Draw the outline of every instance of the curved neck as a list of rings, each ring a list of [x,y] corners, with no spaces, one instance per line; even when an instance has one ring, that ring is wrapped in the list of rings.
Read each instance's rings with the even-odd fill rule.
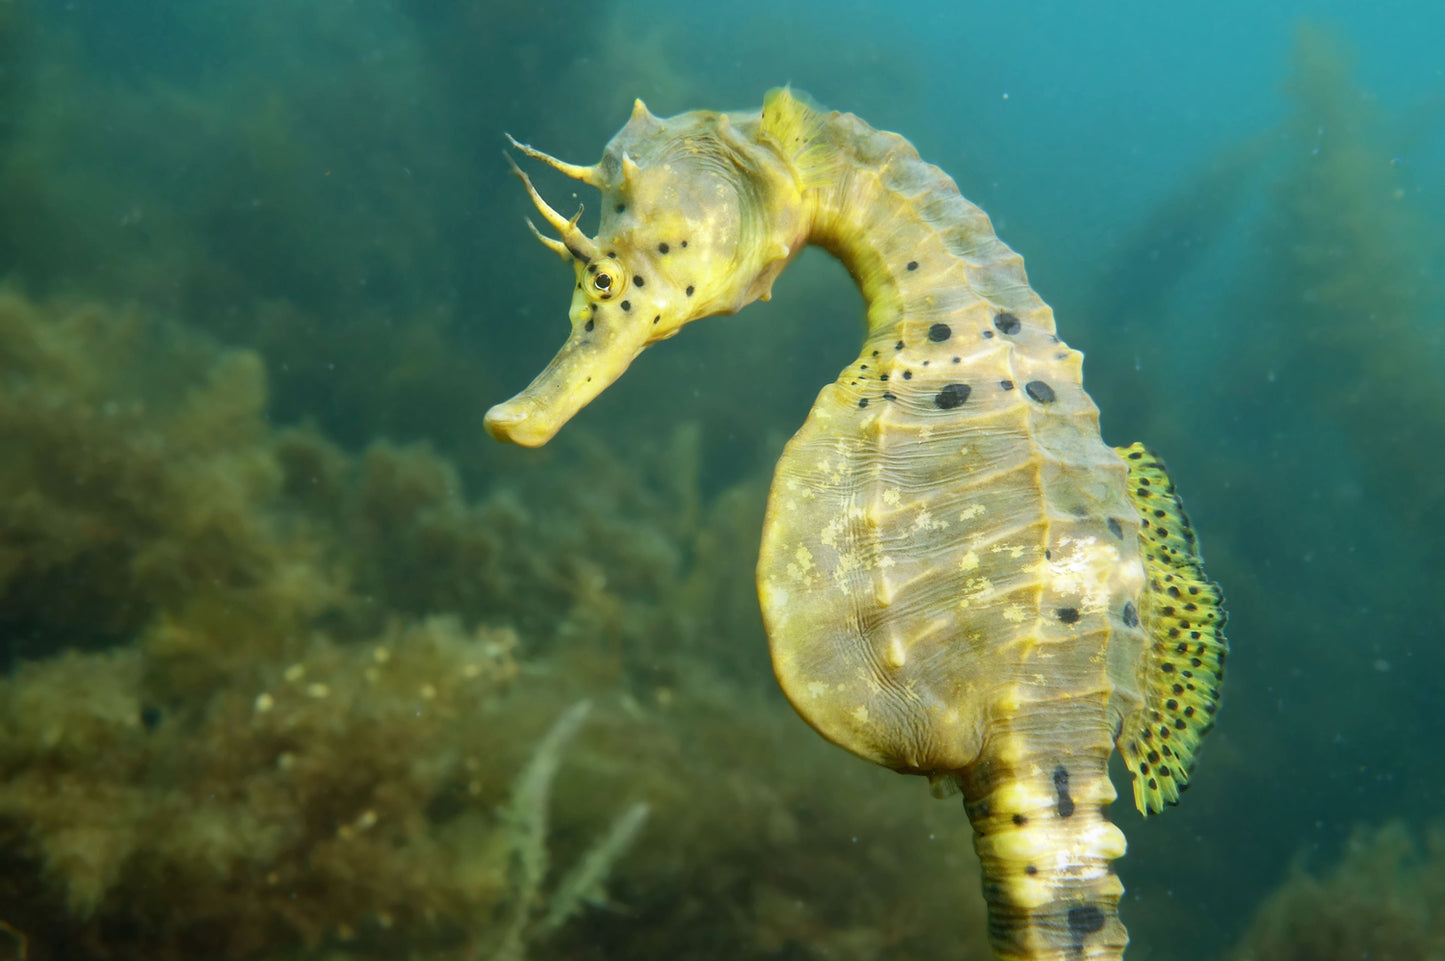
[[[911,332],[898,329],[916,318],[926,329],[983,302],[1000,312],[1025,321],[1051,339],[1055,331],[1052,312],[1028,285],[1021,257],[997,238],[987,214],[960,195],[957,185],[939,168],[923,161],[910,143],[898,134],[875,129],[851,114],[823,113],[791,97],[771,99],[762,116],[763,130],[790,161],[800,188],[808,226],[807,241],[830,251],[843,262],[866,300],[869,342]]]

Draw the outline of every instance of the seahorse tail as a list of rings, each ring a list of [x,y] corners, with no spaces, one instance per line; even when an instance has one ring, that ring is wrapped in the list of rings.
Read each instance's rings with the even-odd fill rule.
[[[1124,854],[1126,844],[1122,832],[1106,818],[1106,808],[1116,795],[1107,773],[1108,740],[1081,755],[1076,743],[1071,753],[1028,749],[1026,740],[1015,734],[969,771],[960,778],[982,868],[992,949],[998,961],[1077,961],[1081,959],[1121,959],[1129,937],[1116,911],[1124,888],[1109,863]]]

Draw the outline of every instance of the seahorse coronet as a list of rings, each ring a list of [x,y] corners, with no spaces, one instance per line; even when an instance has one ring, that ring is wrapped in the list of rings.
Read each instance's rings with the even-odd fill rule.
[[[641,350],[703,317],[734,312],[768,295],[781,270],[807,244],[822,246],[843,261],[865,299],[867,329],[858,358],[824,388],[777,464],[763,531],[756,581],[777,680],[798,713],[824,737],[864,759],[962,791],[983,870],[993,952],[1001,959],[1121,958],[1128,938],[1117,912],[1122,886],[1109,863],[1125,853],[1124,835],[1105,815],[1116,794],[1106,767],[1116,744],[1133,776],[1136,806],[1150,814],[1176,801],[1193,770],[1195,750],[1213,723],[1226,653],[1220,592],[1204,575],[1197,542],[1161,461],[1140,445],[1114,450],[1101,440],[1097,408],[1082,386],[1082,355],[1058,338],[1053,312],[1029,286],[1021,257],[998,239],[987,216],[905,140],[780,88],[757,111],[653,117],[640,102],[594,166],[570,165],[513,140],[519,150],[601,190],[600,232],[592,239],[551,209],[519,171],[535,205],[562,238],[538,237],[575,266],[570,336],[551,364],[519,395],[487,412],[486,426],[496,438],[540,445],[624,371]]]

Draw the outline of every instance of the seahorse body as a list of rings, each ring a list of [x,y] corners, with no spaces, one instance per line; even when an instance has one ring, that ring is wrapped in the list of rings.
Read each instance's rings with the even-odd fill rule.
[[[999,959],[1120,958],[1128,938],[1116,912],[1122,888],[1109,863],[1125,852],[1124,836],[1105,816],[1115,794],[1106,765],[1116,743],[1134,775],[1136,805],[1149,814],[1176,800],[1216,708],[1225,653],[1219,592],[1203,575],[1193,534],[1161,463],[1141,446],[1115,452],[1100,439],[1097,409],[1081,386],[1081,354],[1059,341],[1050,309],[1027,284],[1021,258],[996,237],[987,217],[901,136],[872,129],[854,116],[820,112],[785,89],[770,93],[760,113],[695,112],[660,121],[640,105],[594,167],[571,166],[518,143],[518,149],[602,190],[600,235],[590,239],[527,188],[562,240],[542,239],[576,270],[571,337],[553,362],[522,394],[487,413],[487,428],[500,439],[539,445],[621,373],[642,348],[700,317],[732,312],[767,294],[781,269],[807,243],[822,245],[844,261],[867,301],[867,331],[860,357],[823,391],[777,465],[763,535],[757,582],[777,678],[796,710],[827,739],[877,764],[961,787],[982,865],[993,949]]]

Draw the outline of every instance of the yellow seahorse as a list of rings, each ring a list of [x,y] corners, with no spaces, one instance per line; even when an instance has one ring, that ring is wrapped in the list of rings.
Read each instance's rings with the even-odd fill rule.
[[[1106,766],[1116,744],[1133,774],[1135,804],[1147,815],[1178,799],[1216,709],[1226,649],[1219,590],[1203,576],[1197,543],[1159,459],[1138,445],[1115,451],[1101,442],[1097,409],[1081,386],[1081,355],[1058,339],[1051,310],[1027,284],[1021,258],[997,238],[986,215],[899,135],[873,129],[851,114],[825,113],[784,88],[770,93],[758,113],[693,112],[659,120],[639,102],[596,166],[570,165],[513,140],[516,149],[602,191],[603,207],[596,239],[546,204],[523,172],[515,170],[558,239],[532,231],[576,271],[569,338],[549,367],[522,393],[487,412],[486,427],[498,439],[537,447],[622,373],[641,350],[698,318],[734,312],[768,294],[777,275],[806,244],[822,245],[845,263],[867,302],[867,331],[861,354],[819,396],[806,422],[783,451],[771,490],[756,578],[777,678],[794,707],[822,736],[867,760],[962,791],[983,869],[991,944],[999,959],[1121,958],[1128,937],[1116,911],[1122,887],[1109,863],[1125,852],[1125,838],[1105,815],[1115,795]]]

